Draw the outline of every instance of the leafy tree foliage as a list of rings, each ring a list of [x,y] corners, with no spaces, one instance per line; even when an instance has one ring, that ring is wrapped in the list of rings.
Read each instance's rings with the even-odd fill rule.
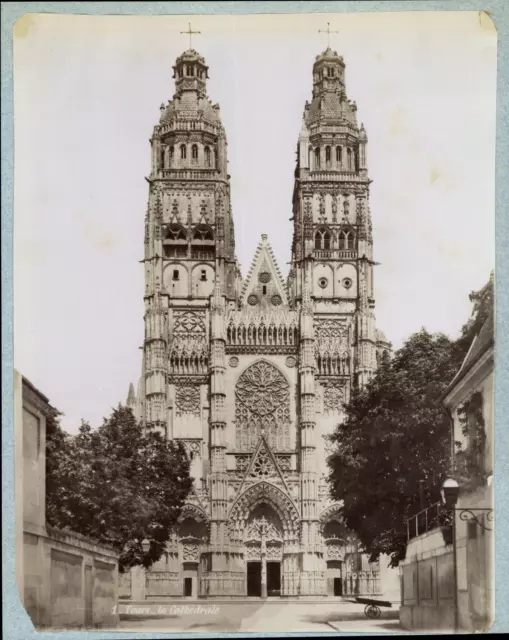
[[[149,566],[160,557],[192,485],[189,473],[189,462],[182,444],[166,441],[160,433],[142,427],[135,419],[131,409],[119,405],[98,429],[92,429],[88,423],[82,422],[77,436],[71,436],[60,427],[57,411],[47,422],[47,519],[49,524],[61,528],[68,528],[116,548],[120,553],[121,570],[137,564]],[[140,543],[145,537],[152,541],[149,552],[144,556]]]
[[[440,398],[458,368],[458,363],[453,342],[443,335],[434,335],[422,330],[412,336],[393,358],[384,357],[375,376],[365,388],[355,395],[346,410],[346,419],[332,435],[332,442],[337,446],[329,461],[331,486],[334,498],[343,501],[343,517],[347,526],[358,535],[361,543],[375,561],[381,553],[391,555],[394,565],[404,556],[406,537],[405,519],[419,510],[420,495],[428,505],[437,500],[437,487],[446,471],[450,448],[449,419],[440,402]]]
[[[474,337],[493,308],[493,277],[480,292],[473,292],[470,297],[474,305],[472,317],[463,328],[459,339],[453,342],[443,334],[431,334],[423,329],[410,337],[392,359],[384,356],[374,377],[366,387],[356,392],[345,409],[346,417],[331,436],[333,452],[329,459],[329,480],[333,497],[343,503],[342,512],[346,526],[357,534],[362,545],[374,561],[382,554],[388,554],[394,566],[404,557],[406,542],[406,519],[419,511],[421,502],[427,507],[439,499],[439,489],[448,471],[451,451],[450,419],[442,404],[443,395],[459,368]]]

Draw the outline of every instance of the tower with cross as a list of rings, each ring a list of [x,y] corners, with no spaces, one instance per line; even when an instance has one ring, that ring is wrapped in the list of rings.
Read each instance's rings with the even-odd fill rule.
[[[184,34],[189,36],[189,48],[191,51],[192,47],[192,36],[195,35],[201,34],[201,32],[199,31],[193,31],[191,27],[191,23],[188,23],[188,30],[186,31],[182,31],[179,33]]]
[[[331,30],[330,28],[330,24],[331,23],[327,22],[327,29],[325,30],[320,30],[317,32],[322,33],[326,33],[327,35],[327,49],[331,48],[330,47],[330,35],[331,33],[335,33],[338,34],[339,32],[340,31]]]

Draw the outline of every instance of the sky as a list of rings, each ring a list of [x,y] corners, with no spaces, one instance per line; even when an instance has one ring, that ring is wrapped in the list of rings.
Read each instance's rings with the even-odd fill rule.
[[[496,69],[496,32],[490,19],[475,12],[381,13],[193,17],[194,45],[209,65],[208,96],[220,105],[226,131],[237,254],[245,277],[261,234],[267,233],[282,272],[286,275],[290,256],[293,177],[297,141],[305,101],[311,99],[313,61],[327,46],[327,35],[317,32],[331,22],[330,46],[345,58],[347,96],[357,103],[359,124],[363,121],[368,135],[368,160],[374,241],[376,321],[396,349],[420,327],[455,337],[471,313],[469,293],[482,287],[494,266],[494,212]],[[190,44],[186,35],[189,16],[72,16],[29,14],[14,26],[15,189],[14,196],[14,367],[38,387],[63,414],[62,425],[74,433],[83,418],[96,427],[118,402],[125,402],[130,381],[136,384],[140,375],[143,334],[143,241],[150,163],[150,135],[159,118],[159,106],[173,97],[172,64]]]

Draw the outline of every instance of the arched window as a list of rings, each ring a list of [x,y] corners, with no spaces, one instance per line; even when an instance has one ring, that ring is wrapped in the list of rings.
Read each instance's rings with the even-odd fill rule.
[[[339,165],[341,165],[342,159],[342,148],[341,146],[337,146],[336,149],[336,163]]]
[[[196,227],[193,234],[193,238],[202,241],[214,241],[214,237],[213,232],[211,228],[205,225],[201,225]]]
[[[175,224],[170,224],[167,230],[166,237],[167,240],[178,241],[184,241],[188,238],[185,229],[181,225]]]
[[[183,143],[180,147],[180,155],[181,159],[186,159],[186,145],[184,144]]]
[[[353,249],[354,247],[355,238],[353,230],[349,229],[342,229],[339,234],[339,249],[343,249],[345,250],[349,249]]]
[[[165,151],[166,150],[162,149],[160,151],[160,167],[164,169],[165,167]]]
[[[314,151],[314,155],[315,159],[314,166],[315,169],[320,169],[320,149],[318,146]]]
[[[325,228],[321,228],[323,229],[318,229],[315,233],[315,250],[322,250],[320,249],[329,250],[331,247],[331,234],[329,230]]]
[[[211,156],[210,149],[209,147],[205,147],[204,152],[205,150],[205,165],[208,167],[210,167],[211,161]]]
[[[171,146],[169,152],[170,167],[171,166],[172,166],[174,158],[174,146]]]
[[[347,156],[348,168],[351,169],[352,169],[352,152],[350,148],[347,148]]]
[[[192,157],[193,161],[197,161],[198,159],[198,146],[195,144],[193,144],[192,147]]]
[[[194,76],[194,66],[191,66],[190,69],[190,75],[193,76]]]
[[[312,165],[312,148],[313,147],[309,146],[308,151],[308,167],[311,171]]]
[[[326,150],[326,164],[328,168],[330,166],[331,158],[331,147],[329,146],[327,146],[325,152]]]

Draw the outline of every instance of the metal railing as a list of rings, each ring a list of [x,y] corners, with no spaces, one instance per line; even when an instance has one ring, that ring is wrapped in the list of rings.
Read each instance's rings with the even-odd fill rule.
[[[407,542],[416,537],[437,528],[450,525],[451,523],[451,515],[449,510],[445,509],[440,501],[418,512],[406,520]]]

